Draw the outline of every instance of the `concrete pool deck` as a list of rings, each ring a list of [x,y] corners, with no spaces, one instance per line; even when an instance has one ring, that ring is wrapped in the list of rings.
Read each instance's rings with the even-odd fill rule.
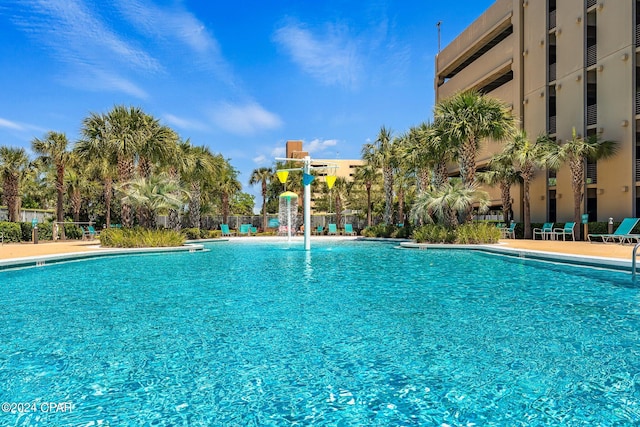
[[[631,261],[633,245],[608,244],[584,242],[529,240],[515,239],[517,240],[505,239],[500,241],[499,247],[517,250],[526,250],[575,255],[579,256],[613,258]],[[58,241],[54,242],[42,241],[37,244],[29,243],[6,243],[0,246],[0,260],[16,259],[39,256],[73,254],[82,253],[86,254],[110,251],[117,253],[119,249],[105,248],[99,247],[99,241]],[[233,242],[269,241],[284,240],[284,237],[266,236],[256,236],[252,237],[234,237],[226,239]],[[353,239],[356,237],[346,236],[312,236],[312,242],[319,241]],[[292,237],[293,241],[303,241],[301,236]]]

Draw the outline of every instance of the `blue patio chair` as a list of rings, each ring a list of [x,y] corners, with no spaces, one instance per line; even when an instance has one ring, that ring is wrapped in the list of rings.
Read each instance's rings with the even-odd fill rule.
[[[555,240],[559,240],[559,236],[562,236],[564,242],[567,236],[571,236],[571,240],[575,241],[575,222],[568,222],[564,224],[564,228],[554,228],[552,236]]]
[[[312,232],[316,235],[322,235],[324,231],[324,227],[322,226],[317,226],[315,230]]]
[[[250,229],[251,234],[256,235],[258,231],[257,227],[253,226],[251,226]]]
[[[246,235],[250,235],[250,229],[251,225],[249,224],[241,224],[239,231],[239,235],[241,236]]]
[[[220,224],[220,227],[222,234],[223,237],[229,236],[233,236],[235,233],[231,231],[230,230],[228,224]]]
[[[354,236],[358,234],[353,230],[352,224],[345,224],[345,226],[344,231],[345,235],[349,235]]]
[[[548,236],[550,238],[551,238],[553,231],[554,222],[547,222],[543,224],[542,228],[534,228],[533,231],[533,237],[534,241],[536,238],[536,234],[540,236],[542,240],[546,240]]]
[[[338,235],[337,227],[336,224],[328,224],[328,235]]]
[[[89,225],[84,229],[83,234],[83,240],[85,237],[91,240],[94,240],[98,235],[99,237],[99,232],[95,230],[95,228],[91,225]]]
[[[637,240],[640,236],[632,234],[630,233],[634,228],[640,219],[638,218],[625,218],[617,228],[612,234],[588,234],[587,237],[588,241],[591,242],[593,237],[600,238],[603,243],[613,242],[618,241],[619,243],[623,243],[626,241]]]
[[[500,229],[502,237],[503,238],[510,238],[515,239],[515,230],[516,224],[517,223],[513,222],[508,226],[510,227],[504,227]]]

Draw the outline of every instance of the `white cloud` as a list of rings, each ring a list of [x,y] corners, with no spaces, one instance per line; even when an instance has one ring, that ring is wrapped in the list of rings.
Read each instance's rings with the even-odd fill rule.
[[[16,122],[11,121],[6,119],[0,118],[0,128],[6,128],[20,131],[25,130],[24,126],[21,125]]]
[[[329,26],[326,33],[322,36],[313,33],[300,24],[292,22],[276,30],[274,36],[275,41],[285,49],[291,56],[293,61],[304,71],[325,85],[340,85],[351,88],[357,88],[362,68],[362,60],[360,56],[357,41],[350,38],[347,29],[337,26]]]
[[[259,164],[263,164],[267,162],[268,161],[266,156],[264,155],[257,155],[259,156],[255,157],[252,159],[254,163]]]
[[[181,118],[169,113],[164,113],[163,117],[169,124],[186,130],[206,130],[206,125],[196,120],[193,120]]]
[[[285,157],[286,153],[286,147],[284,146],[278,146],[271,151],[271,157],[275,158],[278,157],[282,158]]]
[[[310,153],[318,154],[326,151],[329,147],[333,147],[337,145],[338,141],[334,139],[327,140],[315,139],[304,145],[304,149]]]
[[[266,110],[258,104],[254,102],[242,105],[234,105],[227,103],[219,105],[212,113],[212,118],[215,124],[226,131],[234,134],[245,135],[250,135],[255,134],[263,130],[275,129],[282,125],[282,121],[277,115]]]

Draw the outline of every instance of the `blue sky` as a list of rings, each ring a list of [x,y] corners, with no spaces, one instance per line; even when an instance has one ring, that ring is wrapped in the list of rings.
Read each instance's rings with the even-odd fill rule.
[[[31,140],[51,130],[65,132],[71,141],[78,139],[81,122],[90,112],[104,113],[119,104],[138,106],[198,145],[208,145],[215,153],[222,153],[239,171],[244,190],[257,195],[259,189],[247,186],[252,169],[272,165],[275,157],[284,155],[285,140],[301,139],[314,158],[359,158],[362,145],[375,138],[382,124],[398,133],[431,118],[433,103],[434,58],[437,52],[437,22],[442,20],[441,37],[443,47],[492,4],[492,0],[460,0],[449,3],[418,0],[235,1],[63,0],[0,0],[0,145],[29,148]]]

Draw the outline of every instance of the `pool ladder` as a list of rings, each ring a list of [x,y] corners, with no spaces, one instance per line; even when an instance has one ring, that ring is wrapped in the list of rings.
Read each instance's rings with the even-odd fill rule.
[[[635,280],[636,278],[636,263],[637,251],[639,247],[640,249],[640,243],[637,243],[634,247],[632,255],[632,279]]]

